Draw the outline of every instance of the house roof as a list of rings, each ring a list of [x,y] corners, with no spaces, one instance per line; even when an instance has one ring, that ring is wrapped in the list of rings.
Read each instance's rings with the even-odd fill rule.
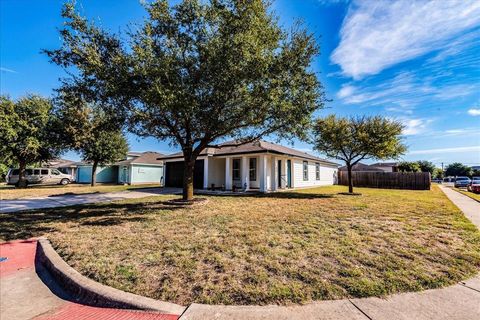
[[[383,170],[376,167],[377,166],[362,164],[364,163],[357,163],[352,167],[352,171],[362,171],[379,172],[383,172]],[[347,167],[345,166],[343,166],[339,168],[339,171],[347,171]]]
[[[398,163],[396,162],[387,162],[383,163],[375,163],[370,166],[377,167],[393,167],[398,166]]]
[[[328,164],[338,166],[338,164],[312,155],[310,154],[269,142],[261,140],[239,145],[237,141],[234,140],[219,144],[217,148],[207,148],[199,155],[223,156],[241,154],[263,153],[265,152],[292,156],[295,157],[322,162]],[[180,152],[165,156],[160,159],[169,159],[182,157],[184,153]]]
[[[59,158],[61,159],[56,159],[50,160],[45,163],[41,164],[49,167],[55,168],[68,167],[75,167],[77,163],[71,160],[65,159]]]
[[[135,156],[134,158],[126,160],[123,160],[115,163],[115,165],[120,165],[141,164],[151,164],[162,165],[163,163],[164,162],[160,159],[166,155],[160,153],[151,151],[141,153],[139,152],[132,152],[127,155]]]

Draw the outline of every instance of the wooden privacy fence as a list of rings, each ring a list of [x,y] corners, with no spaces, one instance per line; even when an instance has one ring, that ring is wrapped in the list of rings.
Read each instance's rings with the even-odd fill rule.
[[[357,171],[353,171],[352,174],[353,183],[354,187],[363,187],[378,188],[395,189],[430,190],[431,180],[430,173],[426,172],[377,172]],[[348,171],[338,171],[338,184],[343,185],[348,185]]]

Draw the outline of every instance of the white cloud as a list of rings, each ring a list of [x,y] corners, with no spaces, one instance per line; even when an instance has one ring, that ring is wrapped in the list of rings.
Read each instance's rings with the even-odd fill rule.
[[[344,20],[340,34],[341,40],[339,45],[334,51],[331,57],[332,61],[340,66],[345,75],[358,79],[379,73],[384,69],[401,62],[409,60],[435,50],[439,50],[448,45],[452,39],[480,24],[480,1],[474,0],[417,1],[405,0],[397,1],[353,1]],[[448,51],[447,55],[453,53]]]
[[[429,124],[433,122],[433,120],[431,119],[426,119],[414,118],[412,119],[403,119],[399,120],[404,124],[405,127],[402,133],[405,135],[415,135],[423,133],[428,129]]]
[[[480,108],[474,109],[476,108],[472,108],[468,110],[468,114],[474,116],[480,116]]]
[[[18,73],[14,70],[2,67],[0,67],[0,71],[2,72],[11,73]]]
[[[409,152],[409,154],[413,155],[418,154],[416,155],[423,154],[429,154],[446,153],[450,153],[471,152],[475,152],[480,151],[480,146],[471,146],[467,147],[461,147],[447,148],[431,149],[417,150]]]

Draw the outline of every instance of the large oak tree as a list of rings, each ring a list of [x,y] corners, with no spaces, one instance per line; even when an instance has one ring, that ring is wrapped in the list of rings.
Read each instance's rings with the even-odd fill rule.
[[[65,5],[62,15],[66,21],[60,32],[64,42],[61,49],[46,51],[52,61],[71,71],[68,82],[93,100],[98,101],[128,122],[131,131],[141,136],[151,136],[182,148],[185,163],[183,199],[193,199],[193,175],[195,160],[204,149],[227,137],[241,138],[243,143],[274,133],[280,138],[303,137],[313,112],[323,106],[324,96],[322,86],[310,66],[319,49],[313,36],[298,25],[288,32],[282,29],[266,0],[185,0],[171,7],[166,0],[145,4],[147,19],[127,32],[117,35],[102,29],[79,15],[72,4]]]

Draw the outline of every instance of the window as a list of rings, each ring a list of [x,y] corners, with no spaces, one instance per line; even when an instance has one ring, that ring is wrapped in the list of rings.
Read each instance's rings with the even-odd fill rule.
[[[320,180],[320,165],[319,163],[315,163],[316,175],[316,180]]]
[[[48,169],[42,169],[41,171],[41,175],[48,175]]]
[[[25,171],[25,175],[29,175],[28,176],[32,175],[33,171],[32,169],[26,169]]]
[[[11,174],[12,175],[19,175],[19,169],[14,169]]]
[[[60,175],[61,174],[58,170],[54,169],[52,169],[51,172],[51,174],[56,175]]]
[[[257,159],[255,158],[250,158],[249,161],[249,180],[252,181],[256,181],[257,171]]]
[[[34,169],[33,171],[33,175],[40,175],[40,169]]]
[[[233,170],[233,180],[240,180],[240,159],[233,159],[233,164],[232,166]]]
[[[304,181],[308,181],[308,163],[307,161],[303,161],[303,179]]]

